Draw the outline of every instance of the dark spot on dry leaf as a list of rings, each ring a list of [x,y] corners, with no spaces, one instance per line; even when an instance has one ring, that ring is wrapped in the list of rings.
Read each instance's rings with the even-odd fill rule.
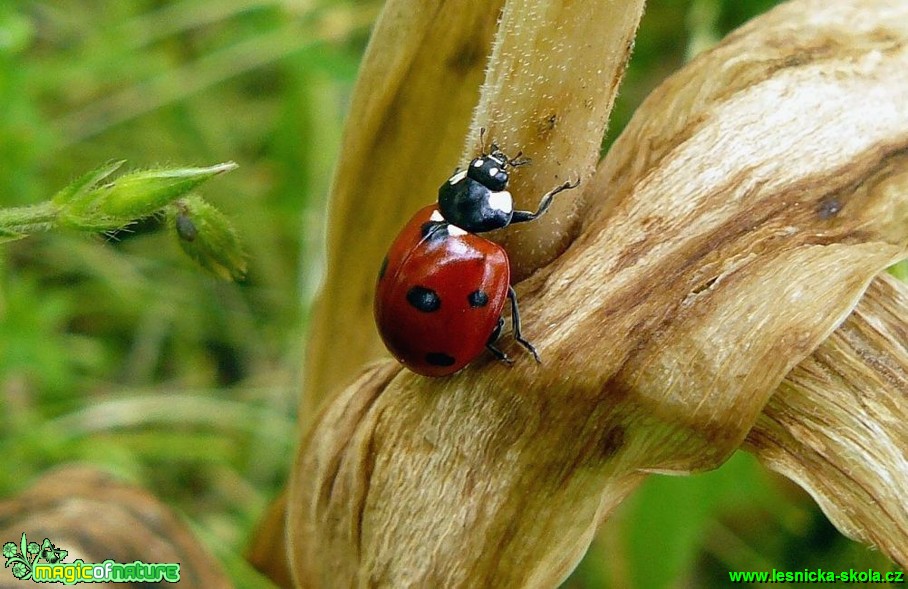
[[[555,127],[558,121],[558,117],[556,113],[552,113],[547,116],[543,117],[540,121],[538,126],[540,135],[545,135],[552,131]]]
[[[615,455],[625,444],[625,428],[621,426],[617,425],[605,431],[600,440],[599,446],[600,458],[605,461]]]
[[[480,61],[485,58],[484,47],[470,39],[469,42],[463,43],[454,54],[451,55],[446,64],[448,68],[462,75],[465,75],[472,71]]]
[[[841,210],[843,205],[838,198],[827,198],[819,203],[817,210],[817,214],[820,219],[825,220],[836,216]]]
[[[693,294],[698,294],[709,289],[713,284],[717,281],[718,277],[714,276],[694,288],[692,291]]]

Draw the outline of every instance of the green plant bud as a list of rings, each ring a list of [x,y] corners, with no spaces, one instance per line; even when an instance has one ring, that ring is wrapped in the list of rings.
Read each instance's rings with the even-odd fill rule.
[[[175,228],[179,243],[183,251],[203,267],[223,280],[237,280],[242,278],[246,271],[246,257],[236,231],[225,215],[199,197],[193,195],[178,201],[172,213],[172,221]]]
[[[230,162],[204,168],[158,169],[125,174],[114,182],[99,189],[97,201],[98,211],[101,215],[124,220],[130,220],[147,216],[157,211],[174,200],[185,195],[205,181],[216,175],[234,169],[236,164]]]

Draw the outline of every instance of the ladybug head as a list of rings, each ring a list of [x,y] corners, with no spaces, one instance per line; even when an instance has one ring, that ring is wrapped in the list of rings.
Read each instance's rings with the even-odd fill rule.
[[[483,185],[493,192],[506,190],[509,179],[508,168],[521,165],[528,162],[519,159],[520,153],[517,158],[511,159],[493,144],[491,153],[474,158],[470,163],[467,170],[467,176]]]
[[[438,202],[440,213],[446,221],[470,233],[480,233],[505,227],[510,224],[513,216],[513,204],[511,195],[507,190],[510,168],[527,164],[529,160],[521,159],[519,154],[514,158],[509,158],[494,143],[490,153],[481,155],[473,159],[469,164],[466,171],[457,172],[440,187]]]

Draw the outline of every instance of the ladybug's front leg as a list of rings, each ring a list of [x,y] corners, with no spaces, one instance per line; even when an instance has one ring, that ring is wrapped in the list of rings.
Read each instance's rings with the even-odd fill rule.
[[[510,224],[532,221],[546,212],[550,206],[555,195],[565,190],[576,188],[580,184],[579,178],[576,182],[567,181],[553,189],[544,195],[536,212],[515,210],[513,214]]]

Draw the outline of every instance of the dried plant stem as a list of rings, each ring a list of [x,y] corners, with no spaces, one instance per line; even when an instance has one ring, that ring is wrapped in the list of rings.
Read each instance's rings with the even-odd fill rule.
[[[563,181],[589,178],[600,158],[600,150],[608,119],[633,46],[633,41],[644,7],[644,0],[512,0],[506,3],[494,45],[485,82],[462,159],[463,164],[476,155],[479,128],[487,128],[487,135],[510,153],[521,150],[533,163],[513,175],[511,188],[519,207],[534,210],[542,194]],[[511,228],[499,237],[509,250],[513,274],[519,279],[528,275],[563,251],[575,234],[579,218],[575,212],[577,200],[583,192],[582,188],[558,196],[549,215],[536,222]]]

